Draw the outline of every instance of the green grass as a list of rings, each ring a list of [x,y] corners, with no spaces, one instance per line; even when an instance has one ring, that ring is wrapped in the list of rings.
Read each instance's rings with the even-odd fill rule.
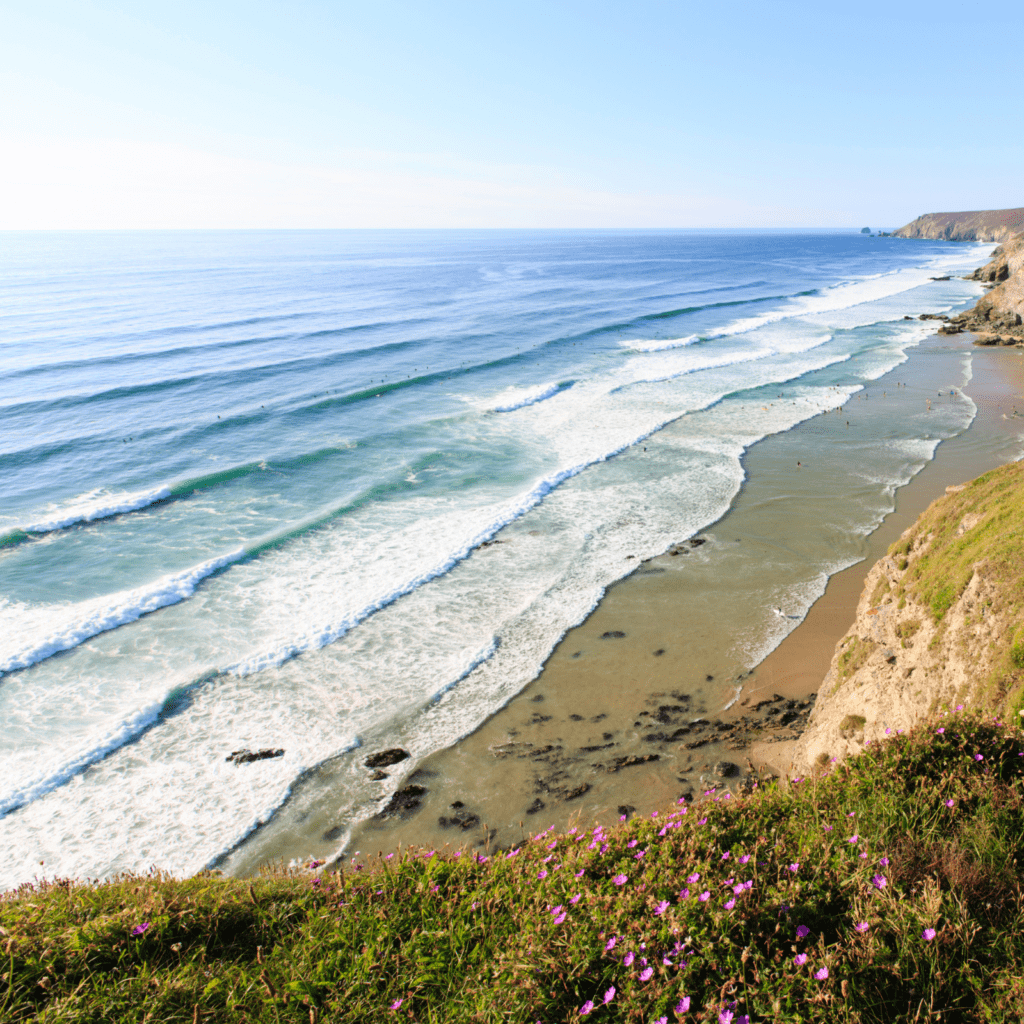
[[[1024,758],[1021,731],[952,713],[908,736],[898,736],[825,774],[783,790],[768,785],[741,799],[717,795],[605,830],[539,836],[514,854],[417,850],[343,874],[275,873],[257,879],[129,877],[98,885],[57,881],[26,887],[0,898],[0,1021],[188,1022],[399,1022],[718,1021],[724,1011],[759,1022],[1020,1021],[1024,1015]]]
[[[964,489],[938,499],[923,513],[907,536],[892,546],[889,553],[908,568],[895,593],[901,598],[909,594],[923,605],[940,628],[950,607],[960,598],[977,571],[991,588],[994,596],[983,610],[985,616],[996,616],[1002,628],[994,640],[997,656],[990,677],[981,681],[984,701],[1009,716],[1024,707],[1024,462],[1002,466],[971,481]],[[905,557],[916,550],[920,553],[907,563]],[[980,621],[982,608],[973,614]]]

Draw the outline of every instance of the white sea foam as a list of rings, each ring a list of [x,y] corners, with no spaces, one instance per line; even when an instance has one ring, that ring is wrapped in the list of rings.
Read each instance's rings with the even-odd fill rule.
[[[136,737],[159,718],[163,701],[152,704],[129,716],[116,727],[97,739],[93,745],[68,759],[58,761],[35,776],[24,781],[0,795],[0,817],[64,784],[80,771]]]
[[[705,340],[717,339],[750,332],[769,325],[795,318],[834,313],[887,299],[930,282],[936,271],[963,264],[965,257],[961,252],[952,256],[936,258],[919,267],[902,269],[824,288],[811,295],[794,297],[779,307],[763,314],[738,319],[702,335]],[[988,247],[980,245],[978,256]]]
[[[511,412],[532,405],[550,398],[571,386],[573,382],[561,382],[541,385],[529,388],[508,388],[491,400],[490,410],[496,413],[502,413]]]
[[[663,340],[628,340],[621,342],[622,347],[638,352],[658,352],[691,345],[701,340],[700,335],[693,334],[682,338]]]
[[[101,633],[135,621],[147,614],[190,597],[200,581],[244,556],[244,549],[239,549],[179,572],[165,575],[149,584],[73,604],[36,606],[0,600],[0,674],[23,669],[59,652],[66,651]]]
[[[64,505],[54,505],[43,512],[43,517],[17,527],[26,533],[37,534],[55,531],[80,523],[87,523],[119,514],[134,511],[168,498],[172,493],[169,487],[162,486],[136,492],[107,492],[99,489],[77,497]]]

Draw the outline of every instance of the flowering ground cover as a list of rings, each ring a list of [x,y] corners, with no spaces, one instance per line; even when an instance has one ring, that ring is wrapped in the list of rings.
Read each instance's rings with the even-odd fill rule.
[[[782,789],[768,785],[741,799],[707,798],[615,826],[540,833],[513,850],[414,851],[336,873],[320,869],[268,873],[258,879],[130,877],[96,885],[59,881],[24,887],[0,898],[0,1020],[9,1021],[466,1022],[779,1022],[1014,1021],[1024,1020],[1024,733],[992,721],[952,712],[908,735],[897,736],[823,775]]]

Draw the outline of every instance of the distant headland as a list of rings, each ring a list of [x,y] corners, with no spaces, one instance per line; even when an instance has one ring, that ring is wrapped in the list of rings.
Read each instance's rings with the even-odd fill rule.
[[[977,269],[970,277],[981,282],[990,290],[973,308],[950,318],[938,331],[943,334],[973,332],[979,345],[1024,345],[1024,207],[1015,209],[926,214],[893,232],[891,237],[939,239],[955,241],[1000,242],[989,263]]]
[[[945,212],[925,214],[893,232],[892,237],[942,239],[953,241],[1003,242],[1024,231],[1024,207],[1012,209],[980,211]]]

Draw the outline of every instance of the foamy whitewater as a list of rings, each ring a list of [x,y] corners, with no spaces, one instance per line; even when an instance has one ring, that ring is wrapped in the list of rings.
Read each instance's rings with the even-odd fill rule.
[[[744,482],[743,453],[764,437],[792,430],[853,400],[865,384],[901,364],[932,328],[902,315],[953,310],[976,298],[980,286],[956,278],[982,263],[991,247],[832,234],[322,232],[2,235],[0,249],[0,887],[43,875],[97,876],[158,866],[178,873],[258,861],[263,824],[288,814],[290,794],[330,776],[318,798],[337,808],[339,847],[349,827],[391,795],[359,768],[359,748],[401,745],[419,757],[466,734],[534,677],[553,647],[630,568],[721,518]],[[880,417],[858,441],[855,469],[836,487],[835,530],[864,535],[891,506],[893,493],[972,420],[969,356],[931,416]],[[756,633],[738,639],[751,666],[780,641],[846,560],[824,552],[794,564],[785,593],[766,594]],[[283,748],[285,755],[237,767],[225,759],[233,750]]]

